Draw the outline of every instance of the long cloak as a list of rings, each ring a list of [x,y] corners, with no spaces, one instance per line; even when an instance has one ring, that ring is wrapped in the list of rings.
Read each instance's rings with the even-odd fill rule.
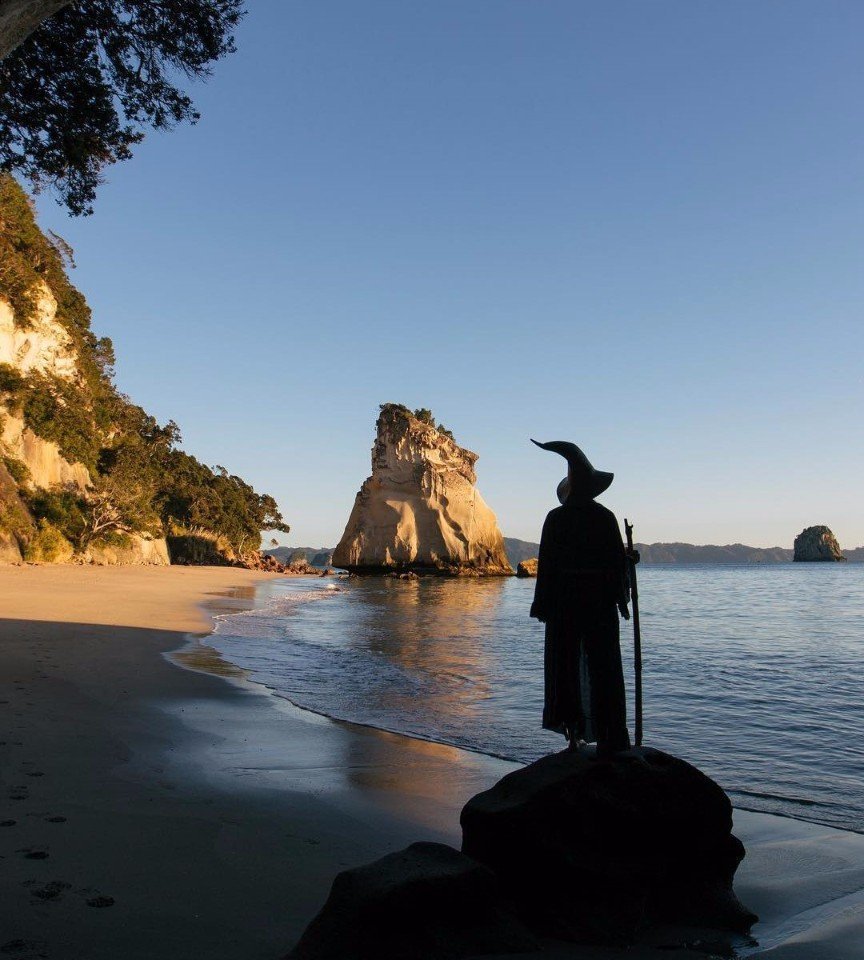
[[[545,623],[545,687],[543,727],[560,733],[568,729],[579,739],[598,741],[598,754],[606,754],[630,747],[626,723],[626,701],[621,660],[618,610],[629,602],[629,587],[625,552],[617,520],[609,510],[592,500],[571,495],[563,505],[551,511],[544,522],[539,554],[538,575],[530,615]]]

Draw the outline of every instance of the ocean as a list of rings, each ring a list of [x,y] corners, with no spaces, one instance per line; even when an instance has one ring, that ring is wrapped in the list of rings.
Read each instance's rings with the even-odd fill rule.
[[[639,580],[643,638],[645,743],[682,756],[718,781],[738,807],[786,815],[864,833],[864,564],[790,564],[764,565],[639,566]],[[540,729],[543,692],[543,626],[528,618],[534,580],[425,578],[415,581],[374,578],[332,578],[268,581],[250,610],[220,617],[209,644],[255,679],[302,708],[336,718],[527,763],[566,744],[562,737]],[[622,621],[622,638],[632,726],[632,626]]]

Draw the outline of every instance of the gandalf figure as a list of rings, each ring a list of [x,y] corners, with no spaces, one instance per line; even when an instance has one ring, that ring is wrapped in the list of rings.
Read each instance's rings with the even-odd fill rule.
[[[565,734],[572,748],[596,739],[599,758],[631,747],[626,722],[626,701],[619,641],[619,614],[629,620],[629,587],[627,558],[615,514],[593,500],[610,486],[614,474],[595,470],[579,446],[563,441],[532,443],[566,457],[569,475],[558,485],[559,507],[549,511],[542,530],[535,595],[529,615],[545,623],[545,695],[542,727]]]

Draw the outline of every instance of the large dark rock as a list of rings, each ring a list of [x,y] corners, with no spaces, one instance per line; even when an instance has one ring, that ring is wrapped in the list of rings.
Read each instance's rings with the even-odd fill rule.
[[[793,559],[797,562],[831,562],[844,561],[837,539],[829,528],[823,525],[807,527],[795,538]]]
[[[340,873],[335,879],[328,900],[289,956],[290,960],[445,960],[486,955],[536,951],[538,942],[501,902],[496,879],[488,869],[446,845],[421,842],[367,865]]]
[[[745,852],[742,843],[732,835],[732,807],[721,787],[690,764],[658,750],[641,748],[598,761],[592,748],[553,754],[506,776],[491,789],[472,798],[462,811],[463,852],[493,869],[512,903],[538,934],[574,939],[625,940],[652,923],[671,921],[744,931],[758,919],[737,900],[732,888],[733,875]]]

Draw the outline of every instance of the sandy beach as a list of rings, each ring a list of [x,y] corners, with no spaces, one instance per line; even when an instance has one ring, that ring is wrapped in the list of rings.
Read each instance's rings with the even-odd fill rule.
[[[185,960],[189,958],[278,958],[288,951],[324,900],[335,873],[423,838],[459,844],[458,813],[466,800],[513,766],[469,752],[339,723],[297,710],[223,663],[202,643],[213,612],[243,609],[253,601],[256,584],[271,575],[226,568],[106,568],[68,567],[0,567],[0,717],[0,952],[14,958]],[[762,917],[751,941],[738,943],[740,955],[841,960],[864,957],[864,836],[760,814],[738,813],[735,827],[749,850],[735,885],[740,897]],[[659,931],[652,943],[626,956],[670,956]],[[616,951],[569,950],[569,956],[619,955]]]

